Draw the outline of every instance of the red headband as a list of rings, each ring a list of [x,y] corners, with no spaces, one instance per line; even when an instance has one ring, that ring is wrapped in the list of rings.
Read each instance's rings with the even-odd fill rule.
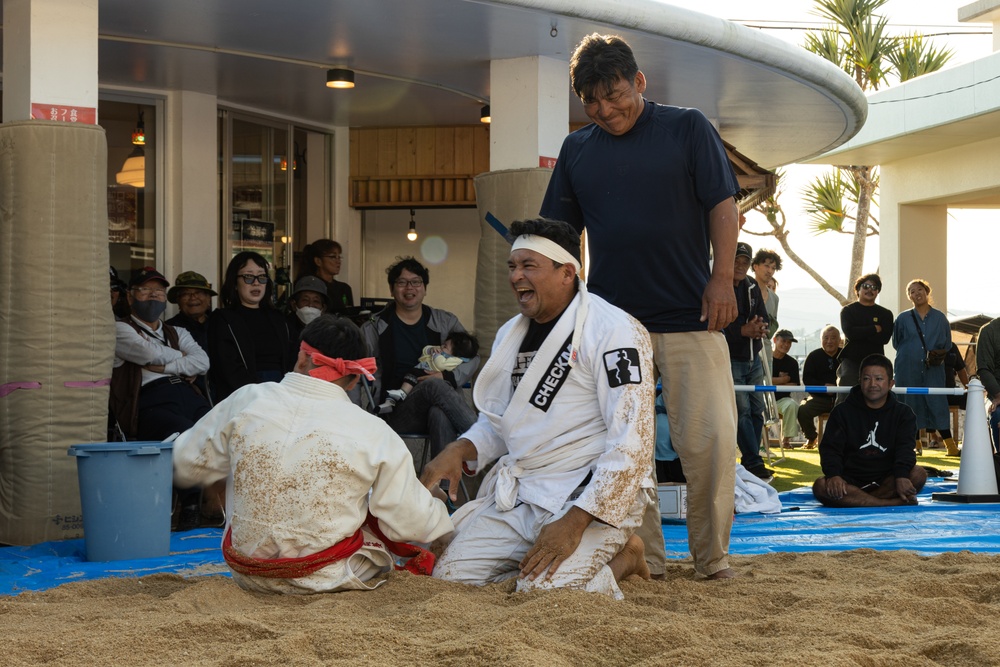
[[[332,382],[348,375],[360,374],[370,381],[374,381],[373,373],[377,368],[375,358],[371,357],[355,360],[348,360],[327,357],[303,340],[300,345],[300,350],[306,352],[317,367],[309,371],[309,375],[316,378]]]

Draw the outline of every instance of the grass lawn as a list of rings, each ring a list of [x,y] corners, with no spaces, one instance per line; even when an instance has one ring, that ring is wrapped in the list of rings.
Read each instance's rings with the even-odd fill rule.
[[[818,450],[786,449],[784,460],[778,461],[774,459],[770,462],[765,459],[765,464],[776,472],[771,484],[778,492],[787,491],[800,486],[811,486],[816,479],[822,475]],[[941,469],[958,471],[960,462],[959,457],[946,457],[944,449],[924,449],[923,454],[918,456],[918,464],[924,464]],[[780,450],[775,446],[771,452],[775,458],[780,455]]]

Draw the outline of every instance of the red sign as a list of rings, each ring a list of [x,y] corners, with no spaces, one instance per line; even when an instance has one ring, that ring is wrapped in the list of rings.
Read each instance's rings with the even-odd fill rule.
[[[47,104],[32,103],[31,110],[31,118],[36,119],[69,122],[95,125],[97,121],[97,108]]]
[[[554,168],[556,164],[557,160],[556,158],[543,156],[539,156],[539,167],[544,168]]]

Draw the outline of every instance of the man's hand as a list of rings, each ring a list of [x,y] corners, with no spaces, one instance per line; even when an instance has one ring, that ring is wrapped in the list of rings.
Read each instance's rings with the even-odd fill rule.
[[[740,327],[741,336],[752,339],[761,339],[767,334],[768,326],[761,316],[755,316]]]
[[[1000,393],[998,395],[992,398],[988,409],[988,413],[992,414],[1000,405]]]
[[[841,499],[847,493],[847,483],[841,476],[834,476],[826,478],[826,489],[829,496],[836,499]]]
[[[917,491],[908,477],[904,477],[895,479],[896,487],[896,492],[900,499],[909,504],[917,504]]]
[[[159,373],[161,374],[165,372],[165,366],[161,364],[155,364],[149,363],[144,366],[145,369],[155,373]]]
[[[418,383],[432,378],[443,379],[443,373],[439,371],[435,372],[429,372],[417,378]]]
[[[473,443],[466,439],[461,439],[451,443],[439,454],[426,465],[420,477],[420,482],[430,490],[440,487],[440,482],[446,479],[449,483],[449,496],[453,502],[457,502],[457,491],[463,472],[463,463],[468,460],[474,460],[478,458],[478,453]]]
[[[707,322],[709,331],[717,331],[724,328],[735,320],[738,314],[738,309],[736,299],[731,280],[726,281],[712,277],[706,287],[702,300],[702,308],[700,321]]]
[[[594,519],[591,515],[578,507],[574,506],[561,518],[543,526],[535,543],[520,562],[521,571],[519,577],[534,580],[544,573],[546,580],[550,579],[561,563],[575,551],[579,544],[585,530]]]

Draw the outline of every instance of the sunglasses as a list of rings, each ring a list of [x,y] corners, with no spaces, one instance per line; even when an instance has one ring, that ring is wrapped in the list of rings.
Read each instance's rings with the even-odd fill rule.
[[[269,281],[269,277],[265,274],[253,275],[255,274],[239,274],[238,277],[242,279],[245,284],[250,285],[254,284],[255,281],[262,285],[266,285]]]

